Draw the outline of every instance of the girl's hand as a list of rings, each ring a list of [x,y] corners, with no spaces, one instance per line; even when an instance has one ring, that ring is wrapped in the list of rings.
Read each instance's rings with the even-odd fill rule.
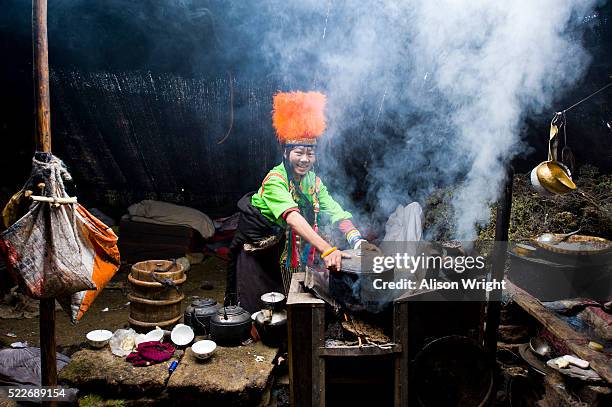
[[[339,250],[335,250],[323,259],[326,267],[332,272],[336,272],[340,271],[341,267],[342,258],[351,258],[350,255]]]

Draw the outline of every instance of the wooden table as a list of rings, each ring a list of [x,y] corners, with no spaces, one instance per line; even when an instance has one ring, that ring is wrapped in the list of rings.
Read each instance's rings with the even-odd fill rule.
[[[505,279],[507,291],[514,302],[542,324],[547,329],[560,340],[559,341],[579,357],[590,362],[590,367],[609,383],[612,383],[612,363],[611,358],[602,353],[593,350],[588,347],[589,338],[573,329],[553,312],[547,308],[537,299],[519,287]]]

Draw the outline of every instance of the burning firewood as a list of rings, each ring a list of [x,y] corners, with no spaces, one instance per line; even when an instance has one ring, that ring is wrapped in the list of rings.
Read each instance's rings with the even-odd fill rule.
[[[386,344],[391,342],[390,338],[386,335],[380,327],[375,326],[356,318],[344,314],[345,321],[342,322],[342,326],[344,330],[356,338],[361,347],[363,343],[382,344]]]

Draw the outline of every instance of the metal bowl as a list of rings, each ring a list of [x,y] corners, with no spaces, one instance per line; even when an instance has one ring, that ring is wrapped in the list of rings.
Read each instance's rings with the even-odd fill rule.
[[[543,339],[539,337],[534,337],[530,339],[529,345],[530,349],[536,354],[542,357],[546,357],[550,356],[551,352],[551,348],[549,344]]]

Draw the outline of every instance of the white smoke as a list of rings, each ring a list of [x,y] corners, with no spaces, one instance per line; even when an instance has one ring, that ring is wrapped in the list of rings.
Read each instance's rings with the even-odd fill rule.
[[[518,0],[506,2],[488,0],[341,1],[303,1],[288,5],[278,0],[262,1],[259,12],[274,19],[261,45],[280,74],[303,87],[322,89],[328,94],[328,148],[321,157],[328,175],[341,174],[334,156],[337,148],[350,149],[356,133],[367,139],[368,149],[353,158],[365,167],[363,174],[351,174],[335,185],[346,185],[347,193],[368,174],[370,186],[368,198],[380,211],[389,213],[398,204],[422,198],[437,187],[461,182],[453,200],[458,239],[468,240],[475,236],[474,224],[488,220],[488,205],[498,197],[505,165],[515,156],[525,150],[529,141],[521,139],[521,128],[526,115],[542,111],[581,77],[590,60],[581,43],[581,23],[597,4],[597,0]],[[244,24],[257,24],[257,16]]]

